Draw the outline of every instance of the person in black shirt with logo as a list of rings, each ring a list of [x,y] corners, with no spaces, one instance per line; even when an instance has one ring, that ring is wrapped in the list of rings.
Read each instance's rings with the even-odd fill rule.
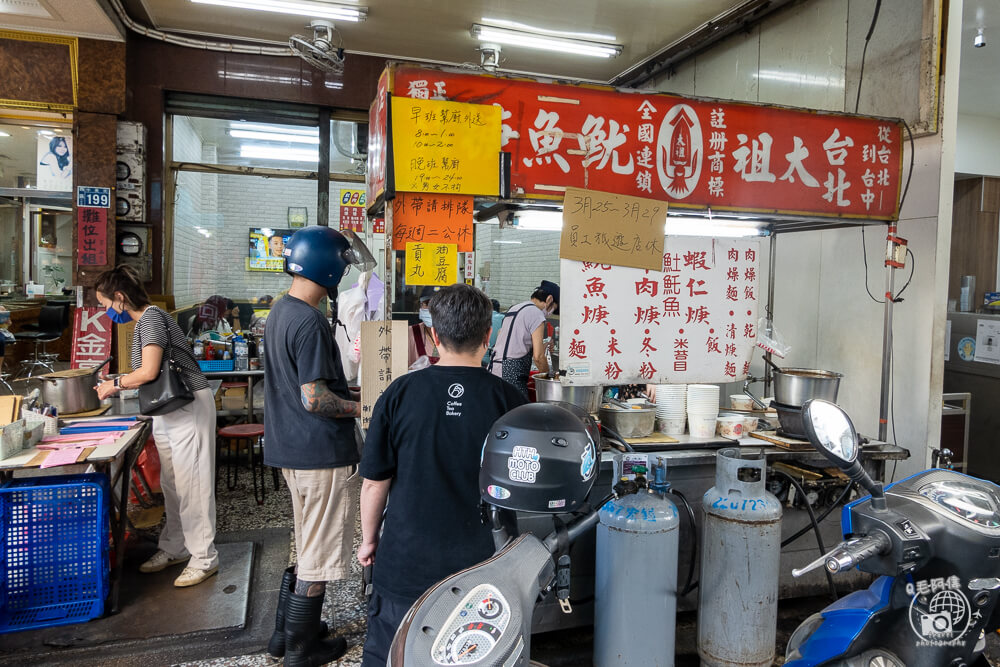
[[[478,480],[481,449],[493,422],[508,411],[527,402],[517,389],[480,366],[490,336],[492,305],[484,293],[469,285],[457,284],[443,288],[431,298],[429,306],[433,322],[432,335],[441,355],[438,364],[397,378],[375,404],[359,471],[363,479],[361,494],[362,541],[357,554],[361,565],[373,565],[373,592],[368,611],[368,633],[364,647],[363,667],[385,664],[395,630],[412,603],[433,584],[451,574],[493,556],[494,548],[490,528],[480,521]]]

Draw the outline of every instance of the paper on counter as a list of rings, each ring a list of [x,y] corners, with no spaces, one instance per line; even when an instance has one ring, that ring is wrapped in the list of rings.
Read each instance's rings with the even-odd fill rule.
[[[980,319],[977,323],[976,338],[976,346],[973,360],[977,362],[993,364],[1000,364],[1000,321]]]
[[[51,451],[39,467],[46,468],[75,464],[85,447],[74,447],[72,448],[67,448]]]
[[[75,440],[63,442],[42,442],[37,445],[35,449],[44,450],[61,450],[74,448],[93,447],[109,444],[113,444],[117,438],[106,438],[101,439],[90,439],[85,441]]]
[[[113,440],[122,436],[126,431],[107,431],[90,433],[64,434],[48,436],[44,436],[41,441],[43,443],[69,442],[88,442],[96,440],[102,440],[110,438]]]

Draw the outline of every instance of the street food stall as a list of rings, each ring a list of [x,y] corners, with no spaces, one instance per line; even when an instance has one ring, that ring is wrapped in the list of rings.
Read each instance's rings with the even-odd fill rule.
[[[386,244],[386,301],[395,305],[406,299],[406,287],[464,282],[495,289],[484,248],[475,241],[481,223],[496,220],[501,231],[528,227],[526,220],[546,217],[549,231],[558,233],[558,253],[547,260],[561,286],[555,377],[535,381],[556,385],[559,398],[572,397],[606,428],[596,497],[602,497],[622,477],[664,462],[667,480],[690,498],[700,498],[713,483],[716,449],[735,444],[762,453],[769,468],[768,487],[783,503],[782,539],[805,534],[814,511],[825,518],[850,495],[850,482],[821,460],[803,436],[800,413],[805,400],[850,391],[851,379],[831,370],[783,368],[776,363],[795,343],[773,329],[776,235],[855,225],[883,225],[898,218],[904,125],[898,120],[699,99],[395,64],[383,71],[369,124],[368,213],[393,241]],[[591,623],[594,545],[591,535],[572,547],[574,614],[562,614],[552,594],[535,614],[536,631]],[[782,549],[781,596],[821,593],[828,584],[818,571],[793,582],[788,572],[816,558],[816,546],[806,537]],[[861,461],[877,480],[886,478],[885,462],[907,458],[910,452],[888,441],[883,414],[879,429],[862,448]],[[656,404],[618,402],[615,386],[656,386]],[[888,292],[905,243],[890,224],[886,271]],[[620,417],[639,422],[639,412],[652,427],[617,439],[606,426]],[[765,398],[782,378],[800,384],[777,400]],[[402,370],[392,354],[378,371],[387,383]],[[840,540],[833,521],[819,526],[826,543]],[[751,371],[757,346],[768,365],[755,378]],[[682,573],[697,555],[682,550],[677,563]],[[689,591],[679,607],[693,609],[697,596]],[[886,360],[883,366],[883,410],[887,407]],[[364,386],[369,407],[380,390]],[[892,299],[886,299],[886,323],[891,323]],[[392,326],[384,322],[381,335],[388,340]],[[525,268],[504,258],[514,273]],[[531,530],[532,518],[522,517],[523,528]]]

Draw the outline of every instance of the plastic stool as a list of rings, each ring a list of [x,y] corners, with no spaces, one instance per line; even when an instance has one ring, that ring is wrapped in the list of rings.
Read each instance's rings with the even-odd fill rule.
[[[265,473],[263,459],[263,444],[264,426],[260,424],[239,424],[221,428],[218,432],[218,449],[226,447],[226,484],[228,490],[233,490],[237,484],[238,474],[238,459],[240,448],[240,443],[245,442],[250,453],[251,471],[255,499],[259,505],[263,504],[266,492],[265,481]],[[278,480],[277,469],[272,469],[274,488],[278,489]],[[260,473],[260,489],[258,494],[258,485],[257,472],[258,466]]]

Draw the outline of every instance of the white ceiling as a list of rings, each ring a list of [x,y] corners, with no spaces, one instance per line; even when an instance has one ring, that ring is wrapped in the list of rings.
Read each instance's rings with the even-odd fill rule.
[[[54,34],[120,41],[124,39],[109,16],[95,0],[0,0],[0,29],[24,30]]]
[[[960,113],[1000,118],[1000,80],[997,75],[1000,70],[1000,4],[993,0],[965,0],[963,12],[960,77],[959,108]],[[986,46],[979,48],[972,46],[979,27],[984,28]]]

